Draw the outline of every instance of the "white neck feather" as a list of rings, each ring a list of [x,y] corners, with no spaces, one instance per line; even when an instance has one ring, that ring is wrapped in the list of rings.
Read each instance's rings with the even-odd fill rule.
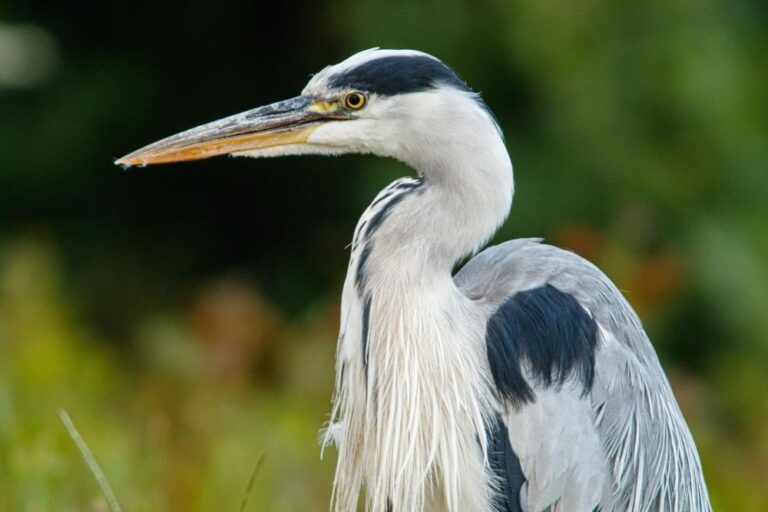
[[[504,144],[490,118],[474,124],[458,118],[453,129],[434,130],[447,135],[428,139],[428,152],[416,144],[406,152],[401,147],[399,157],[419,170],[424,184],[411,190],[387,212],[372,234],[364,228],[388,202],[386,189],[364,214],[358,226],[343,299],[342,326],[337,359],[337,388],[333,418],[342,428],[330,427],[329,433],[338,437],[339,459],[335,485],[335,510],[355,511],[359,490],[365,486],[368,511],[381,512],[391,510],[491,510],[493,482],[484,460],[487,426],[496,409],[485,356],[484,315],[454,285],[451,274],[455,262],[485,244],[508,214],[513,191],[512,168]],[[478,108],[476,115],[488,116]]]
[[[472,100],[466,99],[458,105],[454,104],[454,115],[441,121],[441,126],[428,125],[422,128],[430,135],[416,137],[407,144],[398,148],[398,157],[416,170],[424,180],[424,191],[417,200],[403,202],[382,228],[379,238],[391,238],[386,242],[393,248],[416,250],[427,258],[425,266],[413,270],[429,274],[430,269],[449,273],[456,262],[484,245],[506,218],[510,210],[514,189],[512,165],[500,133],[488,114]],[[403,266],[398,257],[391,259]]]

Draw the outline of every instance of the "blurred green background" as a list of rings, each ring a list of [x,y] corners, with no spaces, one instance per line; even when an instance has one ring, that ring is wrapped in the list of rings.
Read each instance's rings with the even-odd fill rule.
[[[113,158],[178,130],[299,93],[310,73],[370,46],[423,49],[453,65],[499,116],[516,169],[517,193],[511,217],[496,239],[541,235],[596,262],[614,279],[644,320],[698,443],[715,509],[734,511],[768,510],[768,69],[768,4],[757,0],[523,1],[292,0],[281,2],[190,0],[107,3],[0,0],[0,511],[106,510],[100,491],[56,414],[67,409],[100,461],[126,511],[237,511],[252,470],[263,456],[248,510],[326,510],[335,458],[333,449],[320,461],[317,434],[329,411],[340,292],[353,225],[380,187],[410,170],[395,162],[362,157],[267,160],[224,159],[127,171],[112,166]]]

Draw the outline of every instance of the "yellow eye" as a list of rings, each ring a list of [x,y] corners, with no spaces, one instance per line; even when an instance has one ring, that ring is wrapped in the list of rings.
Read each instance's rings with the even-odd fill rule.
[[[366,97],[363,93],[359,92],[349,92],[344,98],[344,104],[346,108],[353,110],[358,110],[362,108],[366,103]]]

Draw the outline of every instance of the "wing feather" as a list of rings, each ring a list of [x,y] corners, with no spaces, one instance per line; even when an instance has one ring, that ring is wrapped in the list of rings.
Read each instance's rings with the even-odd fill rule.
[[[490,321],[505,304],[520,294],[547,287],[573,298],[595,323],[598,335],[594,355],[594,380],[584,394],[584,380],[576,362],[591,361],[584,352],[589,345],[574,343],[573,323],[560,318],[575,312],[556,304],[552,319],[541,324],[549,331],[549,349],[561,351],[574,361],[564,378],[541,379],[542,370],[562,377],[556,358],[536,360],[536,352],[525,346],[517,348],[517,358],[507,358],[502,364],[515,366],[504,371],[520,371],[532,393],[532,400],[502,400],[506,407],[504,418],[511,446],[519,459],[526,482],[521,490],[524,511],[592,511],[597,505],[602,510],[632,510],[711,511],[696,447],[652,346],[638,318],[616,287],[592,264],[574,254],[531,240],[516,240],[487,249],[467,263],[455,277],[456,285],[471,299],[484,308]],[[515,330],[518,344],[533,342]]]

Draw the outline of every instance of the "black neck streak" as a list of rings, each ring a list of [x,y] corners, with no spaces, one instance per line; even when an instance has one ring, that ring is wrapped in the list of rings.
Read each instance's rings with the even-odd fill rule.
[[[364,375],[367,382],[368,376],[368,348],[371,304],[372,300],[370,292],[367,288],[369,258],[374,246],[374,237],[377,231],[396,205],[400,203],[406,196],[417,191],[423,184],[423,180],[406,178],[395,182],[382,192],[370,207],[373,209],[378,208],[371,216],[368,221],[363,221],[359,230],[355,235],[353,242],[353,247],[358,247],[363,244],[358,257],[355,275],[355,285],[359,296],[363,303],[362,334],[361,332]]]

